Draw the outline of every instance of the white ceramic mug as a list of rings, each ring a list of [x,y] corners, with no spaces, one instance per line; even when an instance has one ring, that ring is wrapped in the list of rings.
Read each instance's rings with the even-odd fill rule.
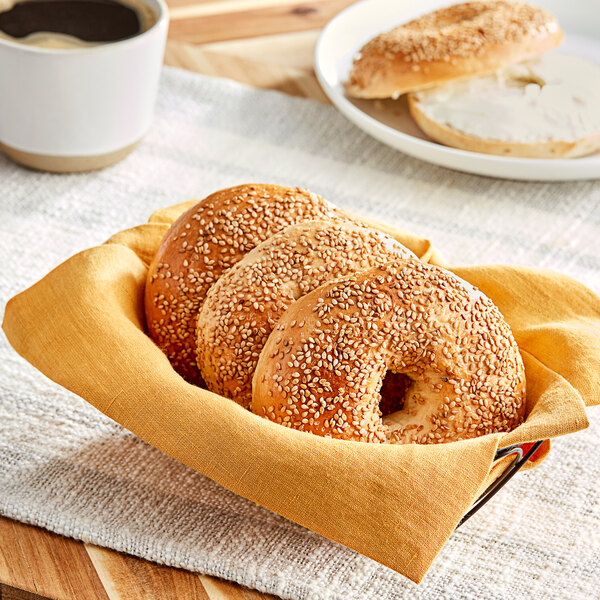
[[[150,127],[163,57],[168,27],[168,10],[164,0],[142,0],[157,14],[156,22],[146,31],[125,40],[88,47],[67,49],[50,49],[31,46],[0,38],[0,148],[15,160],[27,166],[48,171],[69,172],[100,168],[121,160],[134,148]]]

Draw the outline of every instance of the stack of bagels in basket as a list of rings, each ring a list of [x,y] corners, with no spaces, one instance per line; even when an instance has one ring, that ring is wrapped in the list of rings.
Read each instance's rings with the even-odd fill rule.
[[[537,158],[572,158],[600,151],[600,65],[579,57],[548,51],[557,47],[563,41],[563,33],[556,18],[544,10],[527,4],[500,0],[457,4],[432,12],[377,36],[364,45],[356,56],[346,83],[346,92],[349,96],[366,99],[398,98],[406,93],[410,113],[417,124],[429,137],[443,144],[470,151],[507,156]]]
[[[270,185],[248,184],[222,190],[205,198],[181,215],[167,231],[149,268],[145,292],[145,304],[148,332],[179,374],[192,384],[202,386],[282,426],[345,440],[384,443],[441,443],[512,429],[522,421],[525,409],[525,372],[517,345],[498,308],[481,292],[447,270],[421,261],[399,242],[307,190]]]

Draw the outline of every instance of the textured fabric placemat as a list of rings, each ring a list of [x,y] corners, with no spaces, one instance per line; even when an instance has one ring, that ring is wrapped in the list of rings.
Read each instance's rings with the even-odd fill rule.
[[[552,453],[540,468],[517,476],[492,502],[454,534],[419,587],[374,562],[287,521],[227,491],[138,440],[79,399],[51,383],[18,357],[2,336],[0,347],[0,513],[62,533],[160,562],[226,578],[288,598],[596,598],[600,566],[600,451],[598,410],[590,410],[590,429],[555,441]],[[153,129],[137,151],[123,163],[99,173],[65,176],[27,172],[0,158],[0,302],[4,303],[74,252],[106,240],[114,231],[143,222],[154,209],[238,183],[256,181],[306,186],[342,206],[431,238],[453,264],[504,263],[548,267],[563,271],[600,293],[600,183],[594,182],[555,184],[509,182],[466,175],[427,165],[390,150],[360,133],[329,107],[166,68],[163,77]]]

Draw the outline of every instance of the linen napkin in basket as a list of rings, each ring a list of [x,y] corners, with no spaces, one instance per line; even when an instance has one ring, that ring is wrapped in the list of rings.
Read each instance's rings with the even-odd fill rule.
[[[227,399],[188,384],[174,372],[165,356],[144,333],[143,290],[148,263],[172,220],[192,204],[188,203],[156,212],[147,224],[116,234],[103,245],[80,252],[7,304],[3,326],[12,347],[50,378],[74,392],[154,446],[229,489],[327,537],[356,550],[419,582],[458,522],[487,480],[497,447],[563,435],[587,427],[585,405],[597,404],[600,376],[600,299],[585,287],[564,275],[541,270],[496,266],[452,269],[476,285],[496,302],[512,328],[525,360],[528,387],[526,421],[513,432],[443,445],[375,445],[327,439],[284,428],[253,415]],[[381,226],[425,260],[439,262],[439,257],[426,240]]]

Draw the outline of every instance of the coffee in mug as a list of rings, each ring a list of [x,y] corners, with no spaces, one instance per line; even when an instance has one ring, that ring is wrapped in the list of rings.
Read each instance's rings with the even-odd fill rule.
[[[157,14],[149,5],[139,0],[0,0],[0,37],[15,42],[43,48],[75,48],[108,43],[124,40],[144,32],[154,25],[157,19]]]
[[[70,172],[101,168],[121,160],[134,148],[150,127],[168,28],[168,10],[164,0],[0,0],[0,71],[3,83],[0,95],[0,149],[15,160],[27,166],[47,171]]]

